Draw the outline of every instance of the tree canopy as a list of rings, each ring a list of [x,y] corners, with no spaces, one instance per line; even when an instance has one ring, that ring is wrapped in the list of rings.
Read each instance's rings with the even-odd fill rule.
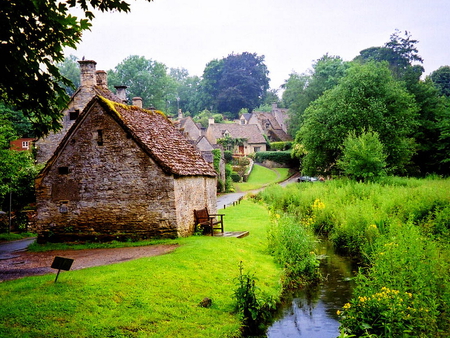
[[[0,68],[0,100],[6,104],[14,106],[23,113],[32,123],[37,135],[44,135],[53,130],[58,130],[60,126],[61,110],[65,105],[68,99],[64,85],[70,85],[70,81],[62,76],[56,64],[64,60],[63,47],[69,47],[76,48],[77,43],[81,40],[82,33],[91,27],[91,21],[94,17],[93,9],[104,11],[114,10],[127,12],[131,9],[127,2],[120,0],[68,0],[64,1],[42,0],[0,0],[0,53],[2,57],[2,62]],[[69,8],[77,7],[83,10],[85,17],[80,19],[69,13]]]
[[[176,86],[173,79],[167,75],[167,67],[162,63],[140,56],[133,55],[128,57],[115,67],[115,69],[108,72],[108,84],[112,90],[114,86],[124,85],[127,86],[127,92],[129,103],[133,97],[142,97],[144,106],[151,106],[160,110],[166,111],[168,101],[176,101]]]
[[[220,113],[231,113],[231,118],[238,118],[238,113],[241,109],[245,108],[251,111],[260,105],[264,101],[269,85],[268,71],[264,61],[264,56],[259,56],[255,53],[245,52],[241,54],[230,54],[226,58],[219,60],[213,60],[207,64],[203,74],[203,79],[201,84],[202,98],[206,109],[211,107]]]
[[[363,65],[359,64],[353,64],[336,86],[326,92],[309,106],[305,111],[304,121],[296,137],[296,142],[302,144],[306,151],[302,165],[306,172],[313,173],[331,173],[335,168],[336,162],[340,157],[342,152],[341,147],[349,132],[354,131],[357,137],[365,130],[371,130],[378,133],[387,155],[386,163],[392,172],[401,172],[409,162],[414,151],[414,146],[411,136],[416,126],[415,122],[417,109],[413,96],[407,92],[403,86],[393,78],[386,64],[370,62]]]
[[[440,94],[446,96],[446,97],[450,97],[450,66],[443,66],[438,69],[434,71],[429,75],[431,79],[435,85],[439,90]]]
[[[289,78],[283,86],[285,90],[283,94],[283,102],[285,106],[289,108],[289,114],[290,118],[289,131],[293,137],[303,121],[303,114],[308,105],[321,96],[325,91],[334,87],[338,82],[340,78],[344,76],[345,72],[349,65],[339,57],[326,54],[314,62],[313,67],[309,74],[299,74],[295,73],[291,74]]]

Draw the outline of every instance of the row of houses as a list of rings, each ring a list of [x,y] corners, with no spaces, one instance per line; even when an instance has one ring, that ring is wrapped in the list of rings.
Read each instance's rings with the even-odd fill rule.
[[[127,105],[125,87],[116,87],[115,95],[108,88],[106,72],[96,70],[96,62],[91,60],[79,61],[81,73],[81,83],[63,112],[62,129],[36,141],[36,154],[37,162],[46,164],[36,181],[36,223],[38,231],[38,241],[107,240],[129,238],[179,237],[191,235],[194,231],[194,210],[207,207],[211,213],[216,213],[216,190],[218,173],[213,169],[211,150],[218,147],[218,140],[225,137],[246,139],[237,151],[243,155],[266,150],[267,139],[280,140],[287,137],[285,126],[285,113],[274,105],[272,114],[264,113],[249,114],[232,124],[215,124],[212,120],[207,128],[202,128],[189,117],[183,118],[181,111],[177,120],[171,121],[161,111],[143,109],[141,98],[133,98],[132,105]]]
[[[267,142],[290,141],[293,139],[287,134],[287,110],[278,108],[276,104],[272,104],[272,112],[256,112],[243,114],[240,118],[232,123],[214,123],[214,119],[209,119],[209,124],[207,128],[203,128],[199,123],[195,123],[191,117],[183,117],[181,111],[174,123],[191,143],[192,142],[206,156],[213,149],[218,147],[219,140],[226,138],[239,139],[243,140],[242,144],[237,145],[233,152],[240,155],[247,155],[262,151],[267,151]]]

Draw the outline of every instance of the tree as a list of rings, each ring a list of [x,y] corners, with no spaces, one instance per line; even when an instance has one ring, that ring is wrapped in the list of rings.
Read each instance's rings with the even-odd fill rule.
[[[264,101],[269,85],[268,71],[264,61],[264,56],[259,56],[255,53],[245,52],[241,54],[230,54],[228,57],[221,60],[214,60],[207,64],[203,76],[201,88],[203,93],[202,98],[203,104],[208,108],[213,107],[213,109],[221,113],[229,112],[232,118],[238,118],[238,112],[243,108],[247,108],[250,112]]]
[[[309,105],[327,90],[332,88],[337,85],[339,79],[343,77],[348,66],[340,57],[334,56],[330,56],[327,54],[316,60],[313,66],[313,70],[308,74],[291,74],[289,78],[283,86],[285,90],[283,94],[283,102],[289,109],[290,122],[289,125],[289,133],[294,136],[302,123],[304,111]]]
[[[71,81],[71,85],[67,85],[63,83],[59,83],[64,89],[65,87],[66,93],[70,96],[72,96],[77,88],[80,86],[80,70],[77,57],[73,55],[69,55],[71,56],[66,57],[63,62],[57,64],[57,66],[61,75]]]
[[[183,68],[170,68],[169,76],[176,82],[177,101],[172,103],[172,110],[175,111],[179,108],[184,112],[194,116],[198,114],[202,110],[202,106],[200,100],[200,85],[201,79],[197,76],[190,76],[187,70]]]
[[[132,55],[126,58],[112,70],[108,71],[108,85],[112,88],[116,85],[123,85],[127,86],[127,95],[130,102],[133,97],[142,97],[144,106],[150,106],[163,111],[167,110],[167,104],[171,101],[176,101],[176,85],[174,80],[167,75],[167,67],[163,64],[141,56]]]
[[[7,119],[6,115],[0,113],[0,207],[6,208],[10,206],[5,197],[12,193],[14,197],[13,202],[16,208],[20,208],[33,201],[34,197],[34,179],[37,173],[37,169],[34,165],[34,161],[31,153],[27,151],[20,151],[10,150],[10,141],[17,139],[17,134],[12,122]]]
[[[380,140],[378,133],[370,131],[363,131],[358,137],[354,130],[349,133],[342,146],[342,156],[337,162],[338,167],[343,170],[345,174],[357,180],[367,181],[375,179],[384,175],[384,169],[386,165],[386,155],[383,150],[383,145]]]
[[[378,133],[387,155],[386,161],[391,172],[400,173],[404,171],[414,152],[414,143],[411,137],[416,128],[417,108],[414,99],[399,82],[393,78],[386,64],[370,62],[363,65],[354,63],[347,71],[346,75],[340,80],[338,85],[327,91],[305,110],[304,122],[296,137],[296,142],[304,147],[306,154],[302,160],[302,166],[307,173],[329,173],[334,170],[336,163],[342,153],[341,147],[349,132],[354,131],[358,134],[363,130],[371,130]]]
[[[56,64],[64,60],[63,47],[75,47],[81,41],[82,33],[91,27],[91,21],[94,17],[92,10],[96,9],[102,12],[112,10],[128,12],[130,8],[127,2],[120,0],[68,0],[64,1],[42,0],[0,0],[0,53],[2,57],[0,68],[0,100],[7,105],[15,106],[17,110],[21,110],[32,124],[37,136],[45,135],[52,130],[58,130],[60,126],[61,111],[68,101],[68,97],[62,85],[70,85],[70,81],[62,76]],[[85,18],[80,19],[70,14],[69,9],[77,6],[84,12]]]
[[[430,74],[430,77],[435,86],[437,87],[441,95],[443,95],[447,97],[450,97],[450,66],[443,66],[438,69],[434,71]]]

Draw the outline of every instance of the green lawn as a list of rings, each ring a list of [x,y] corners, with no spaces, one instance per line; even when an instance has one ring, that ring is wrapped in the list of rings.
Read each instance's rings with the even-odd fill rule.
[[[143,258],[118,264],[60,273],[58,283],[54,283],[55,274],[32,277],[0,283],[0,296],[2,300],[0,311],[0,337],[7,337],[238,337],[240,330],[240,319],[233,312],[234,301],[232,297],[239,270],[238,263],[243,262],[244,272],[256,273],[258,287],[278,299],[281,293],[281,271],[274,263],[272,257],[267,254],[267,242],[268,212],[263,206],[244,200],[240,205],[224,209],[226,231],[250,231],[250,235],[242,239],[196,236],[169,241],[181,245],[172,253],[155,257]],[[212,308],[202,308],[197,305],[205,296],[212,299]]]
[[[281,182],[289,177],[289,168],[277,168],[271,169],[264,167],[260,165],[254,165],[251,173],[247,182],[239,183],[234,184],[236,191],[246,192],[247,191],[259,189],[265,186],[275,183]]]

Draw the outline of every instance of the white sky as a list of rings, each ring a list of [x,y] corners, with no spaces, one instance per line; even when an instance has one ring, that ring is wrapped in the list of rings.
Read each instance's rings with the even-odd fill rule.
[[[149,2],[142,0],[127,0],[131,5],[131,13],[97,13],[90,32],[86,32],[77,50],[67,49],[66,55],[72,54],[78,57],[97,61],[97,70],[107,70],[112,69],[130,55],[137,55],[163,63],[170,68],[186,68],[190,75],[201,76],[208,61],[225,57],[232,53],[250,52],[265,56],[265,63],[269,71],[271,89],[277,89],[294,71],[301,73],[311,68],[312,62],[326,53],[340,56],[345,60],[352,60],[362,49],[385,44],[396,28],[403,33],[406,29],[412,34],[412,38],[418,40],[419,54],[424,60],[425,75],[444,65],[450,65],[450,1],[446,0],[243,0],[156,0]]]

